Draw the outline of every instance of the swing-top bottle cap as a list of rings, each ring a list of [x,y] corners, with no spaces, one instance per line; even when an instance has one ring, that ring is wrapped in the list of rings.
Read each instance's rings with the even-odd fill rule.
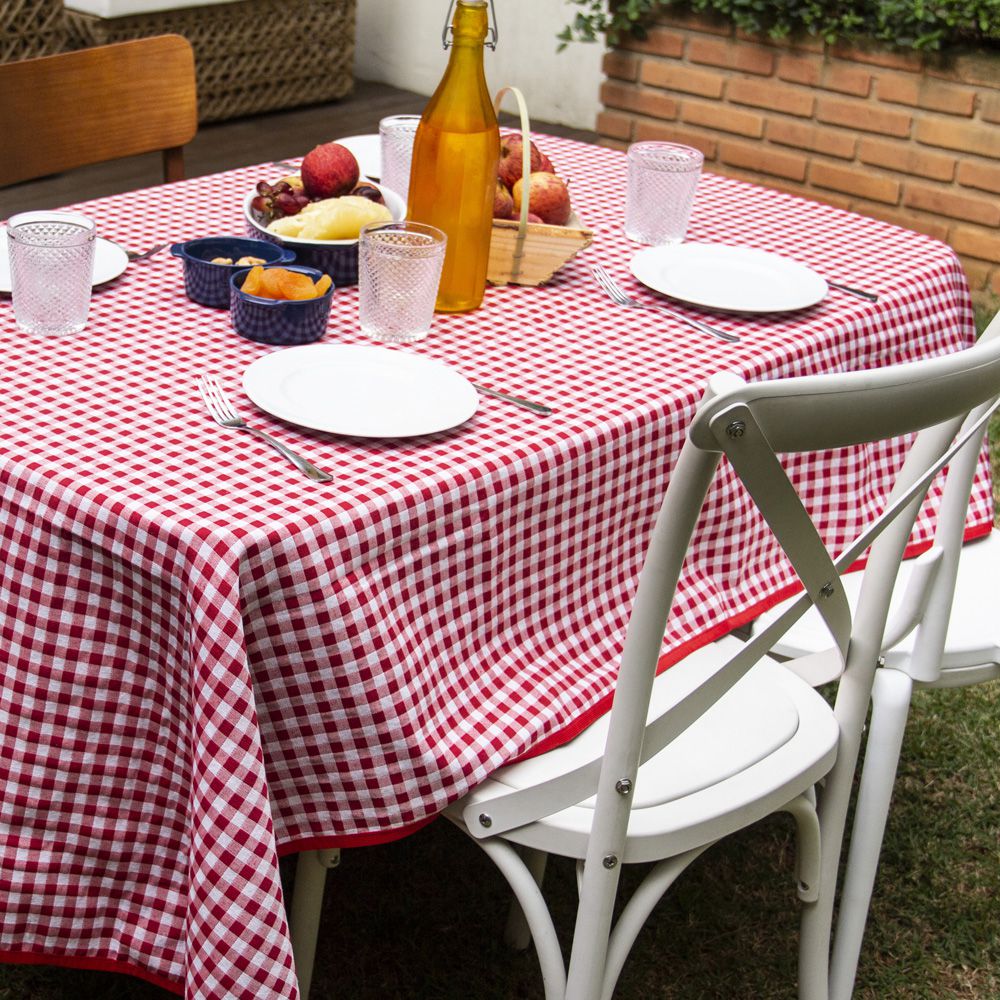
[[[489,8],[490,17],[492,21],[488,26],[485,46],[492,50],[496,49],[498,38],[498,31],[496,14],[493,0],[488,0]],[[450,37],[452,30],[452,13],[456,0],[450,0],[442,35],[443,48],[448,49],[454,43]],[[468,6],[486,6],[487,0],[460,0]]]

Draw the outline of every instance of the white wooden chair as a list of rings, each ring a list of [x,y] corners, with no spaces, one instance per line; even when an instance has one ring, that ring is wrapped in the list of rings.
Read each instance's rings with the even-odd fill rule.
[[[798,834],[797,880],[803,906],[800,951],[800,997],[827,1000],[829,931],[843,827],[862,730],[895,577],[915,516],[928,484],[960,446],[951,443],[967,411],[1000,391],[1000,344],[989,344],[951,356],[892,369],[748,384],[732,374],[711,378],[668,486],[649,547],[630,618],[611,712],[571,742],[536,758],[504,767],[445,812],[492,857],[512,887],[539,955],[547,1000],[608,1000],[636,935],[658,900],[689,863],[720,838],[777,811],[793,815]],[[656,677],[662,639],[682,564],[705,497],[723,453],[728,457],[807,589],[782,618],[746,644],[730,638],[709,646]],[[885,510],[845,552],[831,559],[774,454],[826,449],[927,429],[913,445]],[[807,683],[765,655],[816,600],[845,664],[833,710]],[[539,884],[548,852],[577,859],[580,899],[568,973]],[[655,862],[612,930],[612,915],[622,863]],[[860,603],[853,621],[838,575],[873,543]],[[312,974],[305,962],[315,922],[302,915],[296,954],[301,983]],[[298,877],[321,878],[321,866],[300,864]],[[315,885],[295,889],[316,899]],[[814,785],[825,776],[818,803]]]
[[[973,436],[948,469],[933,547],[915,560],[903,564],[895,590],[883,650],[883,663],[873,680],[871,717],[833,944],[830,988],[832,1000],[850,1000],[853,988],[913,690],[960,687],[1000,678],[1000,626],[995,605],[1000,573],[1000,533],[963,545],[967,508],[982,441],[981,433]],[[771,652],[779,659],[819,666],[831,638],[818,616],[811,610],[784,635]],[[843,578],[849,603],[856,608],[861,584],[859,573]],[[980,344],[1000,340],[1000,313],[980,338]],[[970,425],[980,424],[996,403],[993,399],[969,416]],[[790,601],[761,618],[760,628],[781,616]],[[823,669],[809,677],[815,683],[825,680]]]

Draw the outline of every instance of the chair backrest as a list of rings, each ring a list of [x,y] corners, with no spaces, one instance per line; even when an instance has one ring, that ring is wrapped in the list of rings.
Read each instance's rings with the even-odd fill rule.
[[[897,642],[912,629],[916,630],[912,655],[905,660],[904,669],[917,681],[934,682],[940,677],[965,530],[970,495],[981,452],[984,427],[978,434],[974,434],[949,466],[942,496],[932,550],[927,555],[928,564],[933,560],[933,572],[921,575],[913,574],[899,613],[899,621],[891,620],[888,629],[894,633],[891,639],[887,636],[885,649]],[[966,421],[969,428],[981,427],[999,402],[995,397],[974,410]],[[1000,311],[980,336],[979,344],[1000,340]]]
[[[491,826],[481,831],[470,821],[472,835],[494,836],[598,794],[592,843],[611,853],[623,849],[632,797],[615,793],[619,779],[635,780],[638,767],[674,739],[736,683],[813,604],[819,608],[845,664],[836,706],[842,733],[848,736],[844,763],[852,771],[887,618],[891,591],[917,514],[931,481],[976,431],[954,440],[970,410],[1000,393],[1000,337],[952,355],[885,369],[748,384],[728,372],[711,378],[664,496],[644,563],[626,635],[604,751],[569,775],[490,799]],[[804,594],[780,617],[667,712],[647,722],[648,705],[667,620],[685,556],[721,456],[726,455],[803,582]],[[829,554],[777,458],[777,454],[834,449],[918,432],[881,514],[836,559]],[[853,618],[839,576],[869,549],[858,613]]]
[[[152,151],[163,151],[165,181],[180,180],[184,176],[183,147],[197,132],[197,108],[193,52],[187,39],[177,35],[165,35],[0,65],[0,132],[4,137],[4,153],[0,160],[0,185],[8,185],[91,164]]]

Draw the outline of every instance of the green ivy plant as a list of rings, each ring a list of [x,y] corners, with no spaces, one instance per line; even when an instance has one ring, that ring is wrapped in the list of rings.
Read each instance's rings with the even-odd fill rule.
[[[872,40],[895,47],[936,51],[963,46],[1000,47],[1000,0],[672,0],[612,0],[608,6],[605,0],[566,0],[578,9],[573,19],[558,35],[561,50],[571,41],[596,41],[603,36],[611,47],[630,37],[644,39],[648,25],[657,13],[668,8],[718,15],[749,34],[781,38],[807,35],[832,44],[837,41]]]

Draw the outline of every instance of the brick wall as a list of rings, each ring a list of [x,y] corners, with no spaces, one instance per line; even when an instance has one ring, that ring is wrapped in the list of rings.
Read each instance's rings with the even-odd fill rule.
[[[961,256],[975,296],[1000,295],[1000,53],[967,54],[949,59],[875,49],[828,48],[819,43],[785,44],[746,37],[726,23],[693,15],[660,18],[644,41],[629,41],[606,55],[602,102],[597,128],[605,144],[623,148],[635,140],[669,140],[695,146],[704,152],[708,169],[799,194],[918,230],[950,243]]]

